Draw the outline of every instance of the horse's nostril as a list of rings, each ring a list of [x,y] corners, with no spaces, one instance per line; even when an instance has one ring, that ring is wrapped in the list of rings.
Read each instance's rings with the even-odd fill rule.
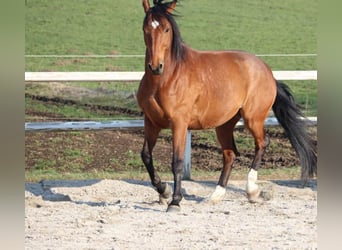
[[[152,64],[153,63],[148,63],[148,67],[150,71],[154,74],[159,75],[163,72],[163,65],[164,67],[163,63],[161,63],[157,66],[154,68]]]

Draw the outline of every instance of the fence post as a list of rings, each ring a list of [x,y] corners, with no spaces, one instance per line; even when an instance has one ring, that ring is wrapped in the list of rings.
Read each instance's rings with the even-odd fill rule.
[[[187,132],[186,144],[185,153],[185,165],[183,177],[183,180],[191,180],[191,132],[189,129]]]

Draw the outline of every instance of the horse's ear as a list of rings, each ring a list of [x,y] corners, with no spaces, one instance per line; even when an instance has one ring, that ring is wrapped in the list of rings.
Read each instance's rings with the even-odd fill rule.
[[[142,3],[145,13],[147,13],[150,8],[149,0],[143,0]]]
[[[169,13],[172,13],[174,10],[176,6],[177,1],[174,1],[170,3],[167,9],[168,14]]]

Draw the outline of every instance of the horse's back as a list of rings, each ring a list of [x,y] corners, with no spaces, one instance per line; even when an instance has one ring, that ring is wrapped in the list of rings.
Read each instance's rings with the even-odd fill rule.
[[[231,91],[251,91],[258,89],[271,88],[275,87],[275,81],[271,70],[269,66],[256,56],[247,52],[235,50],[219,51],[200,51],[192,50],[192,54],[185,63],[190,65],[186,69],[188,73],[194,75],[193,80],[215,87],[219,87],[222,90],[227,88]]]

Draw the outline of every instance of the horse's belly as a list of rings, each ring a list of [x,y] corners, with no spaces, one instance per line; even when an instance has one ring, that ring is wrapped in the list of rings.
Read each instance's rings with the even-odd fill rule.
[[[189,128],[194,130],[205,129],[214,128],[219,126],[225,123],[235,116],[239,110],[239,109],[238,105],[237,107],[228,109],[228,108],[225,109],[221,107],[219,108],[211,108],[209,107],[206,111],[196,115],[191,121],[189,125]]]

